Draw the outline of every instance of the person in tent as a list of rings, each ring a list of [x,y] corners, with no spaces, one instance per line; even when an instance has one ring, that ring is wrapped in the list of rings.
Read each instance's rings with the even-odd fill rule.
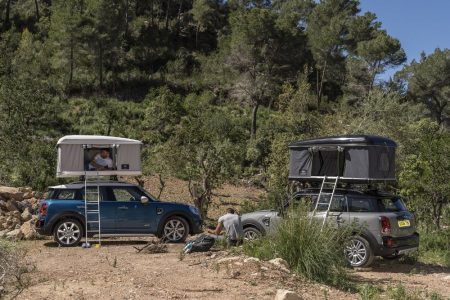
[[[111,158],[110,157],[110,153],[109,149],[105,148],[101,149],[100,153],[98,153],[90,163],[89,166],[89,170],[95,170],[99,171],[106,170],[111,170],[113,167],[113,162]]]
[[[229,246],[237,246],[241,244],[244,236],[243,232],[243,228],[240,217],[233,208],[228,208],[227,213],[219,218],[217,226],[214,230],[208,228],[208,233],[213,234],[217,238],[221,238],[220,234],[224,228]]]

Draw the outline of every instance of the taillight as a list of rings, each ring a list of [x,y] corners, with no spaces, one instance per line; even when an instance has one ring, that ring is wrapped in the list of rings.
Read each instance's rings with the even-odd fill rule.
[[[381,228],[381,232],[383,235],[387,235],[391,234],[391,226],[389,218],[385,216],[381,216],[380,219]]]
[[[42,217],[46,216],[47,206],[46,202],[43,202],[40,209],[40,214]]]

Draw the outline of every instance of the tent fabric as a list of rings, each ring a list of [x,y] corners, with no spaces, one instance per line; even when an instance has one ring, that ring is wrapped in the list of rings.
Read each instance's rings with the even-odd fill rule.
[[[290,155],[289,178],[299,180],[317,180],[325,176],[335,176],[339,175],[340,179],[348,182],[355,181],[395,181],[395,147],[379,145],[349,145],[339,146],[344,150],[338,153],[337,146],[333,149],[328,145],[322,148],[317,146],[305,147],[290,147]]]
[[[62,138],[58,142],[58,152],[57,177],[65,177],[95,175],[141,175],[141,142],[136,140],[121,138],[102,136],[67,136]],[[113,161],[113,168],[106,170],[88,170],[89,163],[93,158],[102,148],[106,148],[110,149],[110,156]]]
[[[111,145],[134,144],[142,144],[142,141],[118,137],[105,136],[95,135],[68,135],[70,136],[65,136],[60,139],[57,143],[57,145],[68,144],[76,144],[81,145],[79,144],[107,145]]]

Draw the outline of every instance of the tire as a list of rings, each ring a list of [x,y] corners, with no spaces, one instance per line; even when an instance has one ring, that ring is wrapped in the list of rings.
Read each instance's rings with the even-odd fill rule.
[[[388,260],[394,260],[402,258],[405,255],[403,254],[391,254],[393,255],[383,256],[382,257],[383,259]]]
[[[184,242],[189,234],[189,225],[187,221],[181,217],[176,216],[172,217],[169,217],[165,222],[163,226],[162,233],[162,239],[168,242],[173,243],[180,243]]]
[[[354,236],[347,244],[344,250],[345,255],[346,259],[351,267],[367,267],[371,265],[374,259],[374,255],[369,243],[364,237],[358,236]]]
[[[258,239],[262,236],[262,233],[257,228],[252,226],[249,226],[244,228],[244,240],[246,241],[250,241]]]
[[[80,242],[83,235],[83,227],[79,221],[75,219],[71,218],[67,218],[59,221],[54,228],[54,232],[53,233],[55,241],[62,247],[72,247],[77,246]]]

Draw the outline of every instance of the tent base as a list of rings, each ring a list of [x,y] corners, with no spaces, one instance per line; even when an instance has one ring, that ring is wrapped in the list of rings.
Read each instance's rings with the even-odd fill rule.
[[[84,176],[90,176],[88,177],[97,176],[137,176],[142,175],[142,171],[132,171],[126,170],[128,171],[118,170],[109,170],[105,171],[79,171],[65,172],[57,173],[56,177],[61,178],[75,177]]]
[[[357,178],[343,177],[339,177],[339,182],[351,183],[360,184],[373,183],[394,182],[397,180],[394,178]],[[309,182],[319,182],[323,181],[324,177],[324,176],[311,176],[305,177],[299,176],[293,177],[295,176],[290,176],[289,179],[290,181]],[[329,179],[334,179],[337,177],[333,176],[326,176]]]

